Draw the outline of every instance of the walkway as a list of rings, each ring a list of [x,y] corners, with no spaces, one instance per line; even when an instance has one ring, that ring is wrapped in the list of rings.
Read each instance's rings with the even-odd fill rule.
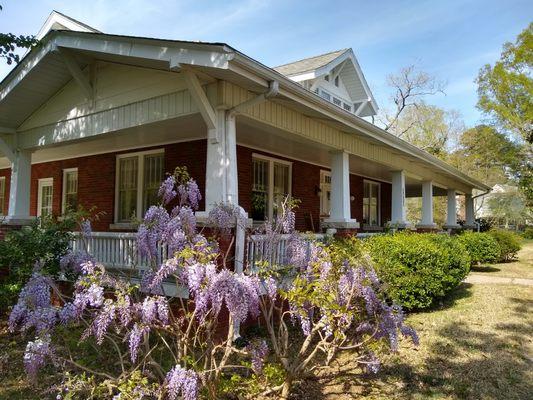
[[[473,273],[468,276],[465,280],[466,283],[477,284],[515,284],[520,285],[533,286],[533,279],[518,278],[508,277],[496,277]]]

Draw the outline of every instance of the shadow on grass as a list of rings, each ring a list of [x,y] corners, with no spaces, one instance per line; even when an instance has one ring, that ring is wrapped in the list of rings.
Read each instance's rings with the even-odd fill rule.
[[[511,297],[513,306],[509,311],[509,321],[498,324],[489,330],[482,329],[476,320],[466,323],[461,323],[451,320],[432,333],[433,338],[428,349],[411,355],[422,360],[416,363],[400,354],[394,357],[394,362],[386,363],[380,373],[374,377],[370,377],[360,372],[359,368],[349,368],[349,359],[345,365],[339,365],[331,373],[320,378],[320,382],[306,381],[303,385],[306,391],[316,386],[319,392],[327,394],[312,397],[313,399],[358,398],[368,396],[373,399],[420,399],[436,398],[475,400],[520,400],[533,398],[533,382],[531,375],[533,364],[533,356],[526,353],[529,339],[533,334],[533,322],[530,316],[533,309],[533,301]],[[445,305],[449,306],[459,299],[469,295],[469,287],[465,285],[454,292],[450,298],[444,300]]]
[[[501,269],[494,266],[472,266],[470,269],[471,272],[475,272],[488,273],[497,272],[501,271]]]

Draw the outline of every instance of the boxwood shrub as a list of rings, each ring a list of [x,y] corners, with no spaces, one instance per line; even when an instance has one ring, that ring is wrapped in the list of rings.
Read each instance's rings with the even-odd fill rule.
[[[449,235],[432,234],[397,233],[392,235],[373,236],[365,241],[365,245],[368,249],[380,278],[386,285],[388,294],[392,299],[408,309],[420,309],[429,307],[457,286],[469,272],[470,259],[462,243]]]
[[[456,240],[463,244],[467,251],[470,257],[472,265],[478,265],[497,262],[500,258],[500,247],[497,240],[490,234],[486,232],[476,232],[466,231],[457,236],[456,235]]]
[[[509,261],[515,259],[518,252],[521,248],[521,238],[516,234],[510,231],[501,229],[493,229],[487,233],[498,243],[500,250],[498,261],[504,262]]]

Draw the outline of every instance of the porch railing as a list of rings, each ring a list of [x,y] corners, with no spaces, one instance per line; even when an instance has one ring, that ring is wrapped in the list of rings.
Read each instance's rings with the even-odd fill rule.
[[[141,257],[137,244],[136,233],[100,232],[92,232],[90,236],[83,238],[79,232],[75,232],[70,244],[73,251],[87,250],[95,259],[98,262],[109,268],[115,268],[128,269],[135,268],[140,270],[144,270],[150,266],[148,261],[145,257]],[[157,264],[159,264],[167,258],[167,248],[163,246],[158,246]]]
[[[249,271],[253,271],[256,269],[258,262],[265,262],[269,265],[282,265],[285,261],[290,235],[285,234],[271,243],[267,235],[249,235],[247,238],[247,263]],[[310,252],[310,245],[312,241],[325,241],[326,237],[326,234],[308,234],[302,236],[306,245],[306,251]],[[273,246],[273,248],[269,250],[268,246]]]

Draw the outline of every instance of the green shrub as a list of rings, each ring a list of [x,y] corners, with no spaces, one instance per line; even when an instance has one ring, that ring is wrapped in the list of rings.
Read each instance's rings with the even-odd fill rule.
[[[455,237],[458,242],[462,243],[470,257],[472,265],[477,265],[498,262],[500,255],[500,248],[497,241],[488,232],[476,232],[466,231]]]
[[[410,309],[419,309],[429,307],[457,286],[468,273],[470,264],[470,259],[462,244],[448,235],[432,234],[397,233],[393,235],[374,236],[366,240],[366,246],[369,250],[380,279],[386,284],[387,292],[390,297],[404,307]]]
[[[33,271],[37,261],[39,261],[42,269],[51,275],[56,275],[59,270],[59,258],[66,253],[71,235],[69,232],[74,229],[76,223],[74,217],[58,221],[49,217],[35,220],[30,226],[26,226],[21,229],[8,232],[4,240],[0,240],[0,268],[3,272],[0,281],[0,312],[4,311],[14,303],[21,288],[27,282]]]
[[[522,235],[524,239],[533,239],[533,227],[529,226],[527,227],[526,227]]]
[[[494,229],[488,232],[488,233],[498,244],[500,248],[500,252],[498,260],[502,262],[509,261],[516,258],[517,253],[521,248],[521,240],[519,236],[515,233],[507,230],[498,229]]]

